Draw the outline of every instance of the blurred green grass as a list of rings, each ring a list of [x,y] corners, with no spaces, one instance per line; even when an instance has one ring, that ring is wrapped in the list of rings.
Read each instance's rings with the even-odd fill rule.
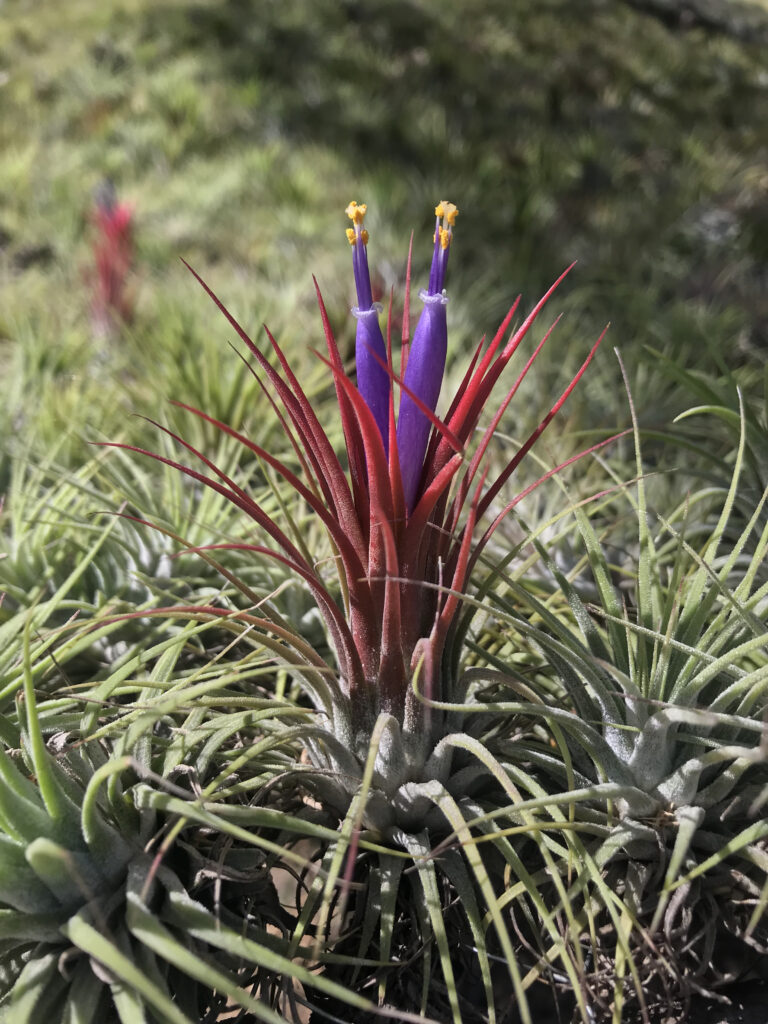
[[[241,383],[240,416],[259,398],[224,345],[232,333],[180,264],[181,255],[199,269],[250,331],[266,321],[299,361],[320,339],[310,274],[316,273],[344,345],[351,343],[351,283],[342,209],[351,197],[370,203],[371,258],[384,289],[402,283],[408,235],[416,230],[415,281],[427,264],[432,202],[447,194],[461,209],[450,282],[454,352],[461,352],[495,325],[518,290],[527,308],[569,261],[580,261],[556,307],[570,313],[553,342],[551,358],[517,408],[531,418],[607,320],[610,337],[630,362],[642,420],[662,424],[681,404],[640,353],[648,343],[685,366],[714,374],[735,368],[748,388],[767,347],[768,176],[764,161],[768,124],[768,82],[761,45],[698,27],[677,31],[621,2],[462,0],[447,6],[434,0],[322,0],[70,1],[64,6],[5,0],[0,23],[0,366],[4,382],[1,430],[45,448],[72,430],[71,460],[82,458],[84,436],[145,436],[131,411],[155,414],[168,396],[194,400],[221,391],[224,411]],[[93,189],[107,174],[137,210],[137,321],[109,351],[96,352],[88,320],[89,208]],[[593,428],[627,420],[615,362],[605,354],[578,402],[576,419]]]

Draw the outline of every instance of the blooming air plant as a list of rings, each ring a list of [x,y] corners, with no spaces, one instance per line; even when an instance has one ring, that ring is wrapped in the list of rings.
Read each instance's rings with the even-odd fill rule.
[[[448,349],[446,276],[458,210],[451,202],[437,204],[431,268],[415,330],[410,334],[411,253],[408,257],[399,359],[394,352],[392,303],[383,329],[382,309],[373,302],[364,204],[350,203],[347,209],[356,298],[355,377],[345,367],[316,282],[326,352],[315,354],[326,365],[335,393],[334,424],[324,425],[279,343],[266,328],[271,357],[263,352],[199,275],[189,268],[248,348],[255,364],[252,369],[293,453],[279,458],[240,431],[189,405],[175,403],[224,434],[282,479],[277,513],[254,497],[249,486],[168,428],[160,428],[197,460],[192,465],[140,448],[129,448],[177,470],[232,502],[255,526],[246,540],[193,547],[251,603],[248,609],[197,604],[157,609],[159,615],[240,621],[298,679],[312,706],[308,722],[289,731],[301,750],[284,780],[300,809],[297,816],[269,818],[286,845],[301,831],[306,815],[319,814],[333,840],[319,852],[323,870],[308,882],[291,941],[293,954],[307,957],[301,942],[311,921],[315,937],[312,958],[322,959],[323,938],[331,938],[331,919],[344,920],[344,908],[331,911],[339,891],[354,895],[350,939],[332,947],[343,955],[325,967],[343,975],[349,992],[371,983],[384,1004],[389,969],[397,963],[421,965],[419,1013],[431,1008],[440,1019],[463,1020],[459,994],[462,970],[476,983],[478,964],[491,1023],[498,1000],[491,978],[491,943],[504,955],[523,1021],[531,1021],[513,943],[495,892],[509,890],[508,870],[522,878],[528,870],[509,841],[499,837],[488,853],[503,852],[509,866],[479,856],[468,823],[481,821],[488,805],[475,789],[478,779],[487,779],[483,794],[517,823],[520,771],[501,764],[474,733],[471,712],[482,709],[460,655],[473,612],[483,602],[470,595],[473,575],[498,527],[521,500],[546,479],[608,441],[575,455],[516,494],[502,495],[508,481],[567,399],[593,359],[602,336],[527,439],[500,460],[494,441],[499,424],[554,329],[550,327],[497,398],[493,392],[568,268],[526,316],[513,327],[520,300],[515,301],[490,341],[479,341],[455,393],[440,400]],[[281,616],[278,602],[253,591],[216,552],[222,550],[277,563],[304,586],[322,616],[332,657],[326,658]],[[305,524],[285,500],[288,491],[327,533],[332,559],[309,553]],[[543,963],[559,957],[576,993],[579,983],[554,918],[546,917],[551,948]],[[453,905],[456,892],[472,938],[467,946],[465,929],[449,939],[444,916]],[[437,947],[447,995],[437,996],[430,987],[432,945]],[[544,840],[535,837],[549,879],[557,874]],[[207,784],[206,800],[233,774],[228,760],[217,781]],[[433,852],[454,835],[461,840],[462,854]],[[406,981],[399,1002],[414,1003]],[[341,425],[344,451],[331,440]],[[536,781],[527,779],[527,791],[539,795]],[[486,938],[490,913],[495,939]],[[402,872],[410,858],[416,875]]]
[[[109,180],[96,188],[94,208],[91,217],[94,230],[93,254],[94,258],[92,307],[92,320],[95,333],[101,337],[110,336],[122,323],[130,323],[133,317],[133,299],[128,282],[134,259],[133,226],[133,208],[128,204],[118,200],[114,186]]]
[[[397,816],[397,792],[405,785],[446,774],[449,759],[437,746],[446,726],[440,703],[460,703],[464,696],[448,651],[458,629],[459,613],[475,566],[498,525],[535,486],[587,452],[573,457],[510,499],[501,500],[502,489],[578,383],[602,341],[602,334],[576,373],[533,431],[509,459],[491,474],[485,460],[501,419],[552,332],[553,324],[532,352],[485,425],[478,427],[497,383],[569,267],[514,330],[510,330],[521,299],[516,299],[489,344],[480,341],[442,418],[436,412],[448,352],[446,274],[458,209],[444,200],[437,205],[432,261],[427,287],[418,293],[423,306],[411,339],[409,332],[410,254],[399,367],[393,354],[391,309],[384,333],[381,307],[373,301],[367,253],[366,206],[352,201],[347,208],[357,306],[351,310],[356,322],[356,381],[345,369],[320,291],[316,288],[327,353],[318,355],[332,374],[347,457],[341,459],[276,338],[265,328],[276,362],[275,367],[199,275],[189,268],[248,348],[263,376],[256,375],[297,457],[295,468],[226,424],[184,403],[174,403],[229,435],[273,469],[322,522],[333,548],[338,585],[323,577],[290,525],[267,513],[231,476],[177,435],[167,432],[201,462],[209,473],[142,449],[131,449],[169,465],[230,499],[270,540],[195,548],[205,555],[224,547],[276,559],[302,580],[311,593],[324,620],[337,664],[328,667],[313,651],[301,672],[312,702],[327,724],[330,743],[309,744],[316,763],[333,768],[355,788],[375,730],[377,738],[376,776],[386,796],[381,825]],[[338,802],[350,801],[346,783]]]

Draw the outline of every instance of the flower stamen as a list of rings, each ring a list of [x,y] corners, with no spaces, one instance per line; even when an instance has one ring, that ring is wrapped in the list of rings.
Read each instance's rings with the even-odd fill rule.
[[[443,291],[447,266],[448,256],[453,234],[453,229],[459,210],[454,204],[446,200],[441,200],[435,208],[436,225],[433,237],[434,249],[428,289],[428,294],[433,295],[439,294]]]
[[[367,253],[368,231],[362,228],[368,205],[351,201],[345,211],[354,226],[347,229],[346,234],[353,251],[353,269],[358,305],[351,311],[357,320],[356,333],[356,359],[358,388],[372,412],[380,431],[385,452],[388,451],[388,420],[390,381],[386,368],[387,352],[379,322],[380,306],[373,301]]]
[[[436,224],[433,237],[434,247],[428,287],[418,294],[425,305],[415,329],[403,383],[434,413],[440,392],[446,359],[447,347],[446,307],[448,300],[444,287],[449,252],[455,220],[459,212],[455,205],[443,199],[435,208]],[[397,427],[397,439],[404,496],[408,515],[412,512],[418,500],[423,464],[432,424],[406,393],[402,394]]]

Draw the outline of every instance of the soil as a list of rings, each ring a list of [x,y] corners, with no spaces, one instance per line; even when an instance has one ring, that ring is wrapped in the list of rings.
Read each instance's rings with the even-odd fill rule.
[[[735,985],[727,991],[730,1005],[702,997],[694,997],[691,1002],[690,1013],[683,1024],[768,1024],[768,984],[764,981],[750,981]],[[551,999],[539,1001],[533,998],[530,1007],[534,1024],[567,1024],[571,1019],[570,1008],[562,1007],[559,1016],[552,1006]],[[360,1020],[360,1017],[328,1017],[326,1013],[318,1012],[310,1017],[311,1024],[324,1024],[329,1020]],[[674,1018],[653,1017],[650,1024],[674,1024]],[[630,1024],[641,1024],[634,1018]],[[510,1024],[516,1020],[513,1012]]]
[[[689,1013],[682,1024],[768,1024],[768,983],[762,980],[744,982],[731,986],[726,992],[728,1003],[697,996],[692,998]],[[537,1024],[568,1024],[579,1016],[573,1017],[573,1001],[566,999],[561,1002],[560,1013],[552,1006],[552,1002],[543,986],[540,990],[534,989],[529,992],[529,1004],[533,1021]],[[678,1024],[678,1017],[653,1015],[649,1024]],[[624,1024],[642,1024],[640,1017],[625,1015]],[[513,1013],[509,1024],[519,1024],[519,1018]]]
[[[686,1024],[768,1024],[768,985],[762,981],[740,983],[729,990],[730,1006],[698,997],[692,1001],[691,1011]]]

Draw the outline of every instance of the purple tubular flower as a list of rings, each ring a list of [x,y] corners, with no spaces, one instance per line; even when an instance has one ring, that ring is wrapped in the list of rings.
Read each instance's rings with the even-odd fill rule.
[[[448,299],[443,290],[453,227],[458,211],[454,205],[442,200],[434,210],[437,218],[434,249],[428,289],[419,292],[424,306],[414,332],[403,382],[431,411],[435,410],[441,387],[447,352],[447,334],[446,309]],[[406,508],[410,515],[416,504],[423,463],[431,428],[429,420],[404,390],[401,396],[397,428],[397,443]]]
[[[390,378],[385,367],[387,363],[387,351],[379,321],[380,306],[373,303],[367,252],[368,233],[362,226],[367,207],[352,201],[345,210],[355,226],[347,230],[347,236],[353,251],[353,267],[358,304],[352,311],[357,321],[356,334],[356,364],[358,389],[372,412],[382,438],[384,449],[388,454]]]

